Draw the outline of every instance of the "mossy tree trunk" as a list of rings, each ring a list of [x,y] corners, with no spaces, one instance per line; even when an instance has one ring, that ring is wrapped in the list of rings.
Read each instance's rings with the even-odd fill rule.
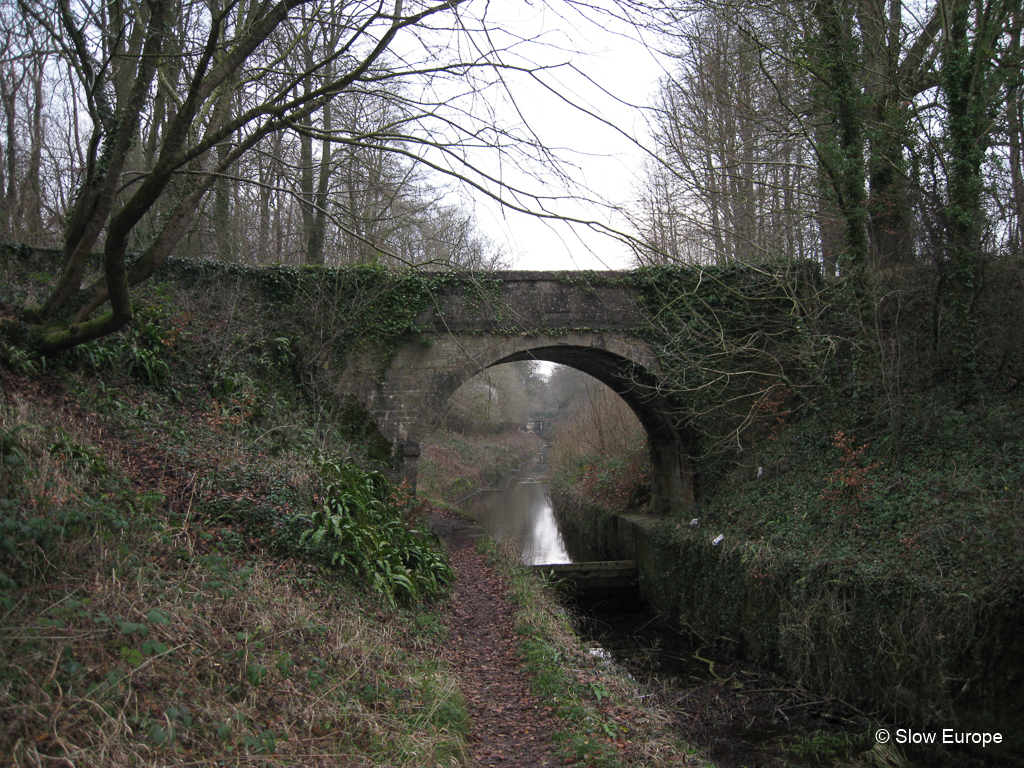
[[[858,79],[861,63],[860,44],[853,32],[855,24],[855,7],[847,0],[818,0],[811,6],[817,29],[809,36],[808,57],[817,78],[814,100],[821,126],[816,149],[820,168],[844,225],[844,249],[837,255],[836,262],[840,275],[849,285],[853,311],[860,315],[860,326],[866,329],[871,325],[865,316],[871,312],[871,302],[868,293],[868,263],[870,251],[864,146],[865,142],[864,127],[868,119],[867,101]]]
[[[970,0],[948,0],[944,7],[944,43],[941,50],[940,86],[946,109],[944,149],[947,170],[945,224],[947,250],[943,266],[942,324],[940,340],[954,378],[958,400],[965,404],[976,398],[979,374],[976,357],[978,338],[977,302],[982,276],[982,239],[986,216],[983,206],[983,165],[990,140],[991,112],[1000,91],[1006,68],[999,66],[997,47],[1006,22],[1011,16],[1010,1],[974,2]]]

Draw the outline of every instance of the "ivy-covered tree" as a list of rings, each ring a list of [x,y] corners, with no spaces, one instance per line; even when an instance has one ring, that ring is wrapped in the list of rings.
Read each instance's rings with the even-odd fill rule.
[[[1020,94],[1024,84],[1020,3],[1007,0],[937,0],[912,9],[904,0],[870,2],[823,0],[786,4],[753,0],[715,0],[665,5],[619,0],[633,18],[670,35],[680,62],[657,103],[658,167],[643,198],[643,228],[655,258],[708,261],[707,254],[727,253],[726,238],[743,237],[744,225],[734,214],[762,204],[759,189],[776,190],[778,199],[800,201],[798,206],[766,205],[805,222],[818,220],[819,232],[796,247],[749,249],[745,261],[768,257],[818,258],[827,277],[844,279],[853,300],[844,309],[861,349],[873,346],[878,338],[876,307],[912,295],[919,306],[930,301],[933,326],[928,354],[936,375],[954,383],[962,400],[969,400],[979,374],[980,319],[985,310],[987,262],[1012,271],[1020,251],[1024,193],[1024,135]],[[766,86],[755,101],[743,87],[752,69]],[[762,214],[753,231],[767,243],[772,235],[773,218]],[[779,172],[795,157],[804,160],[787,178]],[[798,149],[781,151],[787,142]]]

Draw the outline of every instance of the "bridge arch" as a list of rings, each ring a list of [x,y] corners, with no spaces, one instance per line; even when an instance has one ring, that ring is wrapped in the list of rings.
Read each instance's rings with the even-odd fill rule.
[[[396,474],[414,487],[422,438],[447,410],[447,401],[462,384],[489,367],[522,360],[542,360],[575,368],[606,384],[630,406],[647,433],[651,464],[651,511],[664,513],[694,504],[694,476],[689,437],[682,422],[658,387],[658,369],[654,354],[645,342],[625,335],[591,332],[576,332],[563,334],[499,337],[489,334],[450,334],[413,339],[399,348],[384,377],[379,378],[365,402],[383,436],[392,443]]]
[[[522,360],[541,360],[571,367],[589,375],[606,385],[624,400],[637,417],[647,434],[651,465],[651,510],[660,513],[691,505],[695,502],[694,474],[687,435],[657,387],[657,378],[649,367],[651,361],[641,361],[607,349],[609,340],[601,338],[599,347],[565,343],[549,346],[530,347],[497,360],[490,367]]]
[[[659,385],[660,369],[654,349],[641,337],[652,321],[623,273],[495,272],[442,281],[431,296],[431,303],[387,349],[364,349],[346,360],[342,371],[326,370],[341,395],[355,399],[371,415],[380,432],[392,447],[396,474],[414,485],[421,438],[445,411],[449,397],[472,376],[494,365],[528,359],[544,360],[573,367],[605,383],[630,406],[647,432],[652,467],[651,508],[660,512],[690,507],[695,501],[692,437],[686,428],[687,414],[680,414]]]

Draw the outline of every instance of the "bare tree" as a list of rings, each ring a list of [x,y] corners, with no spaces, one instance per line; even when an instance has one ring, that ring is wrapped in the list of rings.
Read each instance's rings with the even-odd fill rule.
[[[504,431],[521,427],[527,422],[532,405],[529,383],[533,367],[532,361],[521,361],[500,365],[484,370],[464,383],[450,399],[444,421],[447,426],[466,433]]]
[[[329,0],[211,0],[203,5],[166,0],[64,3],[18,0],[23,18],[40,31],[75,78],[76,97],[91,121],[79,183],[65,230],[63,268],[47,299],[4,327],[27,326],[36,331],[38,347],[49,354],[115,331],[131,319],[130,287],[150,277],[188,232],[208,192],[232,175],[238,164],[277,135],[292,133],[319,144],[322,169],[330,167],[334,153],[381,152],[451,176],[506,203],[526,210],[540,197],[511,187],[472,159],[481,148],[536,157],[545,153],[529,133],[488,120],[488,114],[475,111],[474,93],[500,86],[499,69],[524,69],[521,59],[506,65],[501,52],[489,46],[484,22],[465,13],[465,1],[332,4]],[[350,96],[396,94],[401,107],[399,119],[350,131],[327,105]],[[322,194],[331,180],[322,174],[311,196],[308,183],[303,196],[307,217],[301,229],[305,253],[319,229],[307,214],[327,210]],[[102,247],[102,277],[83,287],[90,253]],[[213,201],[214,206],[230,211],[230,193]],[[125,256],[131,244],[142,252],[129,263]],[[296,57],[305,40],[316,42]]]
[[[671,259],[704,263],[759,260],[784,254],[800,257],[813,255],[809,229],[815,202],[813,163],[798,122],[790,112],[790,105],[808,85],[781,62],[764,56],[748,34],[721,20],[716,12],[704,11],[682,18],[672,38],[679,67],[663,81],[655,108],[654,128],[659,160],[651,166],[643,227],[648,241]]]
[[[0,15],[0,39],[7,54],[0,62],[0,107],[4,123],[3,140],[0,153],[0,236],[40,245],[47,244],[46,229],[46,212],[49,207],[45,188],[49,169],[43,166],[47,140],[44,123],[52,85],[47,75],[51,52],[18,28],[18,22],[5,8]]]
[[[552,387],[560,390],[561,412],[555,424],[551,450],[551,461],[555,472],[566,469],[571,472],[582,464],[594,465],[610,460],[615,463],[618,472],[625,474],[631,463],[638,474],[649,463],[649,451],[646,432],[636,416],[622,398],[611,389],[589,376],[573,369],[560,366],[555,368],[551,382]]]

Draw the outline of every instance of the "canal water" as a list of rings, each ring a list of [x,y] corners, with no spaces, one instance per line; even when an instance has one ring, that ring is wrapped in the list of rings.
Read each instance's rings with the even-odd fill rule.
[[[547,454],[543,449],[511,479],[497,488],[480,491],[461,502],[461,508],[481,525],[487,535],[498,541],[518,543],[523,563],[533,565],[571,562],[554,516],[547,485]]]
[[[573,562],[559,528],[549,494],[546,451],[542,451],[499,487],[482,490],[463,500],[460,505],[463,511],[474,519],[488,536],[517,547],[523,564],[537,565]],[[624,613],[620,602],[612,612],[592,606],[578,612],[578,627],[585,637],[606,655],[632,666],[636,658],[642,658],[649,673],[670,679],[681,673],[679,658],[687,655],[677,641],[678,635],[660,627],[649,616],[635,613]],[[685,666],[685,674],[701,673],[692,663]],[[572,550],[578,551],[582,548],[579,542]]]

